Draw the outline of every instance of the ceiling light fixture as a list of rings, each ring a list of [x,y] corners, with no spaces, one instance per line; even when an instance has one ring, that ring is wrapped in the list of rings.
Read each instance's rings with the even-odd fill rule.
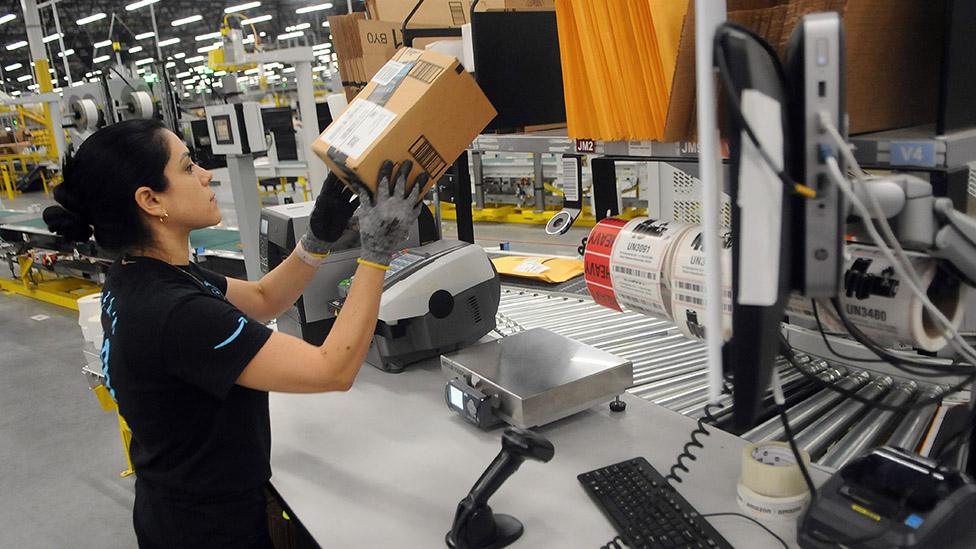
[[[264,22],[272,20],[272,15],[267,14],[247,19],[242,20],[241,23],[243,25],[250,25]]]
[[[155,36],[155,32],[146,32],[139,34],[135,35],[135,39],[138,40],[143,40],[149,38],[151,38]]]
[[[187,17],[175,20],[171,22],[171,26],[175,27],[184,25],[200,21],[204,18],[202,15],[197,14],[192,16]]]
[[[6,50],[10,51],[15,50],[28,45],[28,41],[19,41],[7,45]]]
[[[261,1],[254,1],[238,5],[225,8],[224,11],[226,13],[231,13],[243,11],[257,7],[261,6]]]
[[[158,46],[160,47],[164,47],[177,44],[182,40],[178,37],[175,37],[159,41]]]
[[[325,3],[321,4],[308,6],[296,9],[296,14],[303,14],[332,8],[334,4],[330,3]]]
[[[77,20],[76,21],[76,25],[83,25],[97,21],[107,17],[106,13],[100,12]]]
[[[139,1],[126,5],[125,8],[126,11],[133,11],[141,8],[155,3],[160,0],[139,0]]]

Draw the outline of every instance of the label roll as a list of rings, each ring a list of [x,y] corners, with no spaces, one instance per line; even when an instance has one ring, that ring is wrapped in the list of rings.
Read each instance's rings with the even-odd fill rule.
[[[703,242],[703,232],[698,225],[683,234],[676,244],[668,272],[667,281],[670,292],[670,310],[674,321],[684,335],[691,338],[704,339],[705,334],[704,321],[706,303],[705,276],[705,256]],[[731,336],[732,323],[731,282],[731,232],[726,230],[722,234],[722,278],[723,313],[722,317],[723,339],[728,340]]]
[[[590,233],[584,257],[587,286],[596,303],[618,310],[626,309],[655,317],[672,320],[668,280],[671,259],[681,236],[692,229],[692,225],[678,222],[656,221],[642,216],[628,221],[612,218],[602,220]]]
[[[844,276],[844,289],[839,300],[849,320],[869,337],[885,347],[905,344],[930,352],[938,351],[946,345],[945,328],[924,309],[920,299],[903,283],[891,264],[877,248],[861,245],[848,245]],[[936,307],[958,328],[962,321],[964,310],[963,301],[965,289],[956,279],[940,270],[937,261],[924,255],[909,253],[910,262],[920,278],[922,288]],[[818,299],[817,306],[821,322],[827,331],[847,333],[831,303]],[[792,296],[787,307],[787,315],[814,320],[812,305],[809,298]]]

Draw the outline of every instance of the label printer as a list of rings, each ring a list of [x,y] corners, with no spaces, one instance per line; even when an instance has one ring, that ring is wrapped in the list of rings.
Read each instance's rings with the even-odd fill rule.
[[[500,279],[484,250],[478,246],[455,240],[441,240],[422,246],[406,250],[395,256],[386,275],[374,339],[366,361],[385,371],[397,373],[410,363],[456,350],[476,342],[496,327],[495,318],[500,300]]]
[[[295,304],[278,319],[278,330],[300,338],[310,343],[318,345],[322,343],[334,320],[329,304],[339,297],[338,288],[340,282],[352,276],[356,269],[360,252],[359,247],[347,250],[335,250],[326,260]],[[259,248],[261,273],[267,273],[288,257],[307,228],[314,203],[313,201],[262,208],[259,225]],[[404,246],[417,246],[420,242],[418,226],[414,225]]]
[[[400,372],[408,364],[447,352],[451,352],[475,342],[495,328],[495,319],[500,299],[500,280],[482,247],[451,240],[440,240],[421,246],[419,225],[415,225],[403,245],[404,251],[395,256],[386,274],[375,335],[366,361],[387,372]],[[360,250],[356,248],[332,252],[295,304],[278,319],[278,330],[317,345],[322,343],[342,305],[344,284],[354,275]],[[314,203],[306,202],[263,208],[259,228],[260,267],[263,273],[269,272],[289,255],[305,231]]]

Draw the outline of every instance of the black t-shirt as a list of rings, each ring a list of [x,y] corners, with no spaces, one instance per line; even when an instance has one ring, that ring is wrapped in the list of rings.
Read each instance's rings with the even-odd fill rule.
[[[123,257],[110,267],[102,296],[102,324],[105,334],[101,357],[106,384],[132,431],[130,454],[137,476],[155,489],[179,497],[215,499],[258,488],[270,479],[270,427],[267,393],[238,386],[235,380],[271,335],[271,329],[251,319],[225,299],[227,279],[193,264],[179,267],[147,257]]]

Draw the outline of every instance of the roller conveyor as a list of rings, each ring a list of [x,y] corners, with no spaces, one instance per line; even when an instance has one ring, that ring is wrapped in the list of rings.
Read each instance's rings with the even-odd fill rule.
[[[707,395],[707,361],[703,342],[687,339],[672,322],[629,312],[617,312],[597,305],[587,296],[550,293],[503,286],[497,324],[500,335],[510,335],[526,329],[541,327],[629,360],[634,364],[634,385],[628,392],[693,418],[703,418]],[[868,448],[885,443],[915,449],[928,431],[936,406],[930,406],[904,414],[880,411],[850,400],[801,374],[782,358],[777,365],[787,402],[787,413],[793,428],[816,460],[825,466],[838,467]],[[848,368],[798,353],[797,358],[806,372],[826,382],[838,383],[845,388],[894,405],[901,405],[942,392],[939,386],[909,383]],[[741,436],[752,441],[783,440],[784,434],[770,392],[763,403],[760,424]],[[732,411],[730,395],[724,395],[719,401],[725,407],[711,413],[718,427],[728,424]]]

